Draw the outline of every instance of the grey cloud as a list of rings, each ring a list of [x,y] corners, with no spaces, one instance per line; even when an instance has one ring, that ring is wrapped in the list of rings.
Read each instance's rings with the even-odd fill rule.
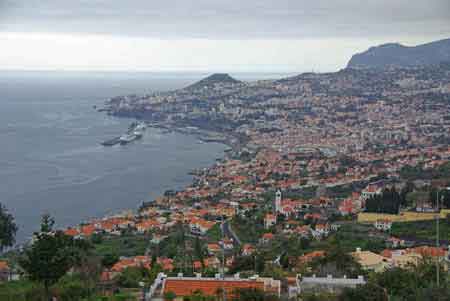
[[[99,33],[103,34],[141,36],[163,38],[212,38],[223,39],[288,38],[359,37],[376,37],[394,35],[425,35],[450,34],[450,1],[446,0],[326,0],[198,0],[194,1],[180,0],[50,0],[0,0],[0,31]]]

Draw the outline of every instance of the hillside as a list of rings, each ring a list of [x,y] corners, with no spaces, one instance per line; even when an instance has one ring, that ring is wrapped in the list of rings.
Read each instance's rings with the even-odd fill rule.
[[[241,83],[241,82],[235,79],[228,74],[224,73],[215,73],[185,88],[190,90],[195,89],[199,89],[212,87],[219,84],[222,85],[236,84]]]
[[[389,66],[406,67],[429,65],[437,64],[450,61],[450,39],[446,39],[412,47],[406,46],[396,43],[391,43],[369,48],[367,51],[353,55],[347,66],[349,68],[381,68]]]

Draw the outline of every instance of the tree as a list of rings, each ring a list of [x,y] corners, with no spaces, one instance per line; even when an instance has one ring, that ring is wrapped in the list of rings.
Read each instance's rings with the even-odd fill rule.
[[[332,248],[327,252],[325,257],[315,259],[311,264],[312,268],[316,274],[324,276],[331,274],[340,277],[347,276],[352,277],[356,277],[364,274],[360,264],[349,254],[343,250],[338,241],[336,241]]]
[[[396,190],[394,186],[392,189],[385,189],[381,195],[376,195],[369,198],[366,202],[366,211],[369,212],[383,213],[398,214],[401,202],[401,198],[400,194]]]
[[[111,268],[115,263],[119,261],[119,257],[117,254],[113,253],[108,253],[103,256],[101,260],[102,265],[107,268]]]
[[[375,274],[375,280],[377,284],[387,289],[390,295],[408,296],[412,296],[416,294],[416,285],[415,280],[416,276],[412,270],[406,270],[396,267],[379,274]]]
[[[177,297],[175,293],[173,291],[169,291],[165,293],[164,294],[164,300],[168,301],[172,301]]]
[[[31,280],[39,282],[44,285],[46,297],[50,299],[50,286],[56,283],[60,278],[64,276],[71,267],[80,262],[80,250],[88,248],[81,240],[75,240],[71,237],[66,235],[61,231],[53,231],[54,220],[48,215],[44,215],[42,219],[41,228],[41,232],[34,234],[34,240],[31,246],[25,252],[19,262],[21,266],[26,272],[28,276]]]
[[[265,260],[264,256],[261,252],[257,252],[255,255],[255,272],[259,274],[263,273],[265,268]]]
[[[15,235],[17,231],[17,227],[14,221],[14,219],[12,215],[8,213],[7,209],[0,203],[0,253],[4,248],[13,246],[15,242]]]
[[[144,279],[146,275],[146,271],[143,270],[146,268],[140,267],[128,267],[121,273],[118,279],[118,282],[121,287],[130,288],[135,288],[139,287],[139,282],[140,282]]]
[[[269,295],[260,289],[252,288],[243,288],[241,289],[236,289],[234,293],[235,297],[235,300],[240,301],[276,301],[280,299],[277,296],[273,295]]]
[[[200,261],[202,268],[203,271],[205,269],[204,256],[204,250],[201,244],[200,240],[198,236],[196,236],[194,246],[194,250],[196,258],[196,259]]]
[[[56,295],[58,296],[58,300],[67,301],[76,301],[84,299],[85,297],[89,297],[88,288],[85,287],[83,281],[76,275],[71,276],[67,275],[60,279],[56,285]]]
[[[388,301],[388,296],[386,290],[375,284],[369,283],[362,286],[358,286],[357,288],[353,289],[348,288],[344,289],[339,297],[339,301]]]
[[[90,297],[96,286],[96,284],[100,277],[102,270],[102,266],[100,258],[91,254],[86,253],[82,257],[80,262],[76,268],[80,279],[87,293],[87,297]]]

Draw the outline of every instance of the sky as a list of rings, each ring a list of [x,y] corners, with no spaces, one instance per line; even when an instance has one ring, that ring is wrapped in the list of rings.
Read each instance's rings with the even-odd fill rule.
[[[0,69],[19,70],[177,71],[232,71],[269,72],[332,71],[345,67],[352,54],[363,51],[372,46],[390,42],[398,42],[410,46],[450,37],[450,0],[228,0],[4,0],[0,0]]]

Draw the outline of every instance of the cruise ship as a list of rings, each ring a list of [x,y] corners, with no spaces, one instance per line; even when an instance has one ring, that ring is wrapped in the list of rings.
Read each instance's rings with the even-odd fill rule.
[[[138,123],[136,122],[131,124],[127,132],[119,137],[114,138],[106,141],[102,143],[101,144],[105,146],[112,146],[118,144],[124,145],[136,140],[137,140],[143,137],[143,134],[146,128],[146,124],[144,122],[140,122]]]

